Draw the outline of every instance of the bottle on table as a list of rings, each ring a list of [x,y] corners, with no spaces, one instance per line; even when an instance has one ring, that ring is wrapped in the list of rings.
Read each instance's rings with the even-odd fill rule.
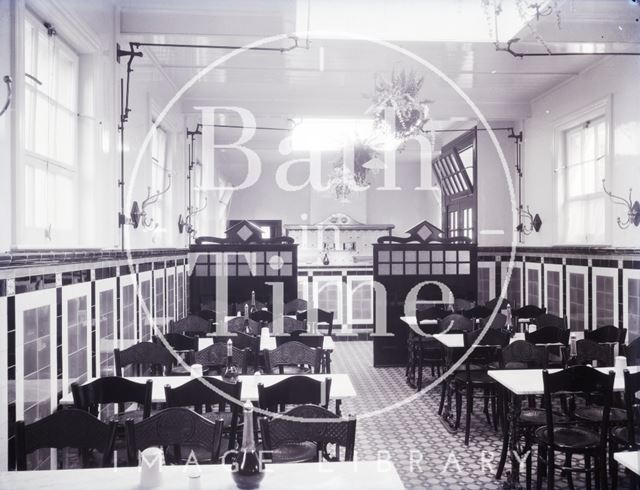
[[[513,322],[512,310],[511,305],[507,305],[506,314],[506,319],[505,328],[507,332],[511,335],[515,334],[514,333]]]
[[[243,408],[244,418],[243,436],[241,449],[237,454],[236,459],[232,467],[232,476],[238,488],[243,489],[253,489],[257,488],[264,477],[264,467],[259,454],[256,449],[253,426],[254,422],[253,406],[250,401],[246,401]]]
[[[222,377],[224,381],[231,382],[236,382],[238,377],[238,371],[232,360],[233,352],[233,344],[231,338],[227,342],[227,363]]]
[[[251,300],[250,313],[255,313],[257,310],[256,304],[256,300],[255,291],[252,291],[251,294]]]

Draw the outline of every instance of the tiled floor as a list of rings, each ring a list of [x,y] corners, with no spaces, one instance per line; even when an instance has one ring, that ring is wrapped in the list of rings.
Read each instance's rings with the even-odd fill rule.
[[[432,393],[427,393],[400,407],[379,415],[357,420],[356,454],[359,460],[376,460],[379,451],[388,450],[380,456],[392,459],[406,487],[412,489],[444,489],[459,490],[500,489],[502,482],[495,480],[494,476],[501,446],[501,437],[489,427],[479,405],[473,417],[470,446],[464,446],[463,431],[452,435],[443,426],[437,416],[439,389]],[[405,384],[403,368],[372,368],[372,342],[339,342],[333,357],[332,371],[338,373],[349,373],[359,396],[343,403],[343,414],[354,414],[360,416],[400,401],[416,393]],[[576,489],[584,488],[584,481],[576,478],[574,483]],[[557,488],[567,488],[566,480],[557,480]]]

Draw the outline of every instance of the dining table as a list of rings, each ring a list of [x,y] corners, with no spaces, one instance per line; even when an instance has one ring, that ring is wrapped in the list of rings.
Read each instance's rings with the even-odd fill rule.
[[[355,488],[365,488],[369,490],[401,490],[405,488],[393,463],[389,461],[380,462],[372,461],[355,461],[349,462],[299,463],[266,464],[264,477],[260,484],[260,490],[281,490],[287,488],[304,488],[308,490],[349,490]],[[20,471],[0,472],[0,490],[50,490],[54,489],[77,490],[142,490],[140,467],[109,467],[111,468]],[[237,487],[232,478],[232,465],[190,465],[188,466],[162,466],[160,470],[160,483],[153,490],[202,490],[213,488],[220,490],[236,490]]]
[[[331,379],[330,399],[334,400],[336,404],[336,413],[339,413],[342,400],[356,397],[356,391],[348,374],[304,374],[300,375],[286,374],[256,374],[252,375],[240,375],[237,380],[242,382],[241,401],[248,400],[254,402],[258,401],[258,384],[262,384],[267,387],[292,376],[303,376],[320,381]],[[152,403],[165,404],[166,400],[164,387],[168,385],[173,388],[178,387],[195,378],[188,376],[134,376],[125,378],[133,382],[144,383],[148,380],[152,380]],[[62,406],[70,406],[74,404],[72,394],[68,392],[62,396],[58,403]],[[97,378],[91,378],[83,384],[93,382]],[[221,380],[222,376],[212,376],[212,378]]]
[[[513,369],[511,370],[489,370],[488,375],[498,383],[506,394],[505,401],[507,405],[506,418],[505,435],[508,439],[507,451],[502,450],[501,459],[497,468],[504,466],[504,461],[508,453],[511,464],[511,469],[507,483],[506,488],[516,489],[521,488],[519,481],[520,462],[519,433],[518,423],[520,416],[522,398],[532,396],[542,396],[544,392],[543,369]],[[623,372],[612,367],[597,367],[598,371],[606,373],[612,370],[615,374],[613,392],[624,392],[625,386]],[[626,368],[631,374],[640,372],[640,366],[630,366]],[[549,373],[557,372],[562,369],[548,369]]]
[[[635,451],[628,451],[614,452],[614,460],[624,467],[631,471],[637,475],[640,475],[640,450]]]

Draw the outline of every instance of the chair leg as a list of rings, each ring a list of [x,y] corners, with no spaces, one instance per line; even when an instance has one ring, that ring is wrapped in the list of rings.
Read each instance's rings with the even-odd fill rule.
[[[548,448],[547,455],[547,490],[554,490],[555,480],[554,482],[555,474],[555,453],[552,448]]]
[[[423,365],[422,364],[422,356],[420,355],[417,362],[417,371],[418,369],[417,376],[417,382],[416,386],[418,392],[422,389]]]
[[[570,471],[566,471],[561,474],[561,476],[567,475],[567,482],[570,490],[575,490],[573,479],[573,473]],[[572,468],[572,455],[570,452],[566,452],[568,453],[565,453],[565,461],[564,466],[568,468]]]
[[[500,457],[497,468],[495,477],[498,481],[501,477],[506,463],[509,443],[509,431],[505,423],[503,426],[503,434],[502,447]]]
[[[454,426],[456,430],[458,429],[460,425],[462,406],[462,393],[458,386],[455,389],[455,401],[456,405],[455,409],[456,413],[455,422],[455,426]]]
[[[441,392],[441,397],[438,411],[438,415],[442,415],[443,410],[446,396],[447,394],[447,381],[443,380],[441,384],[442,385]]]
[[[468,446],[470,437],[471,419],[471,415],[473,407],[473,390],[470,386],[467,390],[466,405],[465,433],[465,445]]]
[[[547,455],[546,457],[547,450],[546,446],[540,443],[538,446],[537,471],[536,486],[536,490],[542,490],[542,482],[546,475],[547,467]]]
[[[613,490],[617,490],[618,484],[618,465],[613,456],[615,451],[617,450],[617,445],[612,437],[609,444],[609,454],[608,452],[609,465],[611,476],[611,484]]]
[[[493,420],[493,426],[495,431],[499,430],[498,429],[498,423],[497,408],[496,404],[497,402],[496,398],[497,396],[494,392],[491,396],[491,417]]]
[[[525,434],[525,439],[524,452],[527,457],[525,464],[526,466],[526,490],[531,490],[532,482],[532,469],[533,451],[531,437],[528,431]]]

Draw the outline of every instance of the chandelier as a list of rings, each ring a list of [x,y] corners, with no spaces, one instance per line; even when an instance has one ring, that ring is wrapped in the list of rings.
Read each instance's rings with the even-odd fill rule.
[[[419,76],[412,70],[408,72],[403,69],[398,72],[392,71],[390,81],[378,74],[375,75],[374,95],[370,98],[374,101],[365,113],[374,115],[376,128],[381,132],[389,133],[398,140],[404,141],[425,131],[424,127],[430,119],[428,105],[431,101],[418,99],[418,94],[424,82],[424,77]]]

